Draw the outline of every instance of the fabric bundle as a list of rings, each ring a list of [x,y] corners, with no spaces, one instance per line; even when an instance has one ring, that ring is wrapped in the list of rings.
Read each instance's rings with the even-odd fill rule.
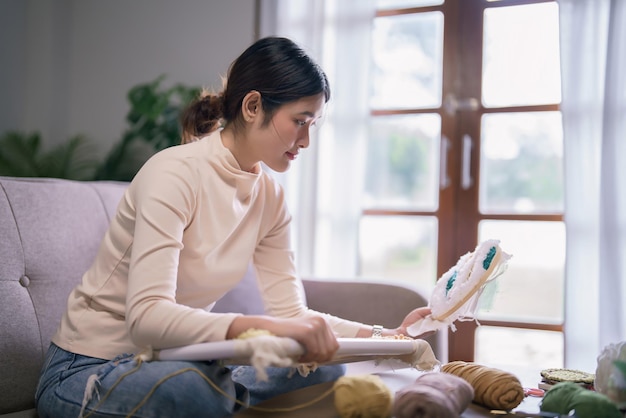
[[[461,361],[453,361],[442,366],[441,371],[458,376],[468,382],[474,388],[474,402],[493,409],[510,410],[514,408],[520,404],[524,398],[524,390],[518,378],[512,374],[501,370],[480,365]]]
[[[393,408],[394,417],[399,418],[458,418],[471,402],[474,395],[474,391],[471,385],[463,379],[452,374],[436,372],[430,372],[422,375],[412,384],[396,392]]]

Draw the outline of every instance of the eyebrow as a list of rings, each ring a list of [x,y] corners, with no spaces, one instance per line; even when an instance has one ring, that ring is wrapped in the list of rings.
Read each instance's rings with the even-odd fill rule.
[[[308,111],[303,111],[297,114],[300,115],[306,116],[313,119],[319,119],[323,116],[323,112],[317,115],[315,113]]]

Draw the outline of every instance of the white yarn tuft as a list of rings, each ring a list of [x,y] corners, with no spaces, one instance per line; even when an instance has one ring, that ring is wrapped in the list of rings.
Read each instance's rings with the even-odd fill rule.
[[[302,363],[297,365],[295,370],[303,377],[307,377],[311,372],[315,372],[318,368],[318,364],[316,363]]]
[[[90,375],[87,381],[81,406],[81,409],[79,413],[79,418],[83,418],[86,407],[89,402],[93,397],[94,393],[99,401],[100,397],[97,386],[99,383],[98,376],[95,374],[92,375]]]
[[[418,370],[427,372],[428,371],[435,371],[441,366],[441,362],[436,357],[430,345],[427,341],[420,339],[415,339],[413,342],[414,349],[412,353],[406,355],[394,356],[394,358],[408,364],[412,367]]]
[[[250,358],[250,362],[257,372],[257,379],[260,381],[267,381],[268,379],[266,368],[271,366],[280,367],[290,367],[298,364],[296,358],[292,357],[294,352],[298,352],[298,357],[302,354],[302,350],[298,343],[289,338],[262,335],[254,338],[242,339],[236,339],[234,347],[235,353],[253,353]]]
[[[152,361],[155,358],[154,351],[151,347],[147,347],[145,350],[135,356],[136,360],[146,362]]]

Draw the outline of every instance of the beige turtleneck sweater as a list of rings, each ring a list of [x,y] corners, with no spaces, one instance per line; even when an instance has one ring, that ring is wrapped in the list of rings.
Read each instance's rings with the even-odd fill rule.
[[[122,353],[136,353],[147,347],[161,349],[224,339],[230,324],[238,314],[210,312],[214,303],[242,279],[251,259],[254,265],[267,314],[280,317],[296,317],[313,314],[304,304],[302,286],[296,275],[290,241],[290,216],[286,208],[283,190],[258,164],[256,174],[242,171],[231,152],[223,146],[219,131],[196,142],[169,148],[158,153],[145,164],[128,187],[100,247],[95,261],[69,296],[67,310],[52,341],[65,350],[88,356],[111,359]],[[338,336],[354,337],[361,325],[324,314]]]

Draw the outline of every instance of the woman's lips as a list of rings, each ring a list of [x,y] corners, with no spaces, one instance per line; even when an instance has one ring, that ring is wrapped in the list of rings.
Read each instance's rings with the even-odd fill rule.
[[[295,160],[296,159],[298,154],[296,152],[295,154],[290,152],[286,152],[287,157],[291,160]]]

